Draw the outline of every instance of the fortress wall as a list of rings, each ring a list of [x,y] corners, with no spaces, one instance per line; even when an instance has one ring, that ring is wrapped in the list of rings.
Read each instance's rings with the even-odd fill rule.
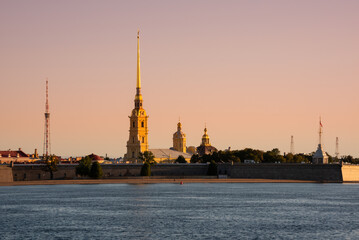
[[[343,165],[342,168],[343,181],[346,182],[359,182],[359,166],[357,165]]]
[[[12,169],[10,167],[6,166],[0,166],[0,182],[13,182],[13,180]]]
[[[336,182],[349,181],[358,181],[359,166],[343,166],[343,177],[342,175],[341,166],[336,164],[315,165],[307,164],[240,164],[236,165],[226,164],[218,164],[218,174],[222,175],[226,175],[230,178],[268,179],[306,180],[311,181],[321,181]],[[208,164],[158,164],[151,167],[152,175],[156,177],[186,177],[207,176]],[[43,165],[15,165],[12,169],[12,173],[14,181],[46,180],[50,179],[50,173],[45,171]],[[139,177],[142,164],[118,164],[116,165],[102,165],[103,171],[103,178]],[[54,179],[72,179],[81,178],[76,176],[76,165],[58,165],[58,171],[54,172]]]
[[[43,180],[47,180],[51,179],[50,172],[44,171],[44,167],[45,166],[36,164],[32,165],[28,164],[24,165],[17,165],[15,164],[13,168],[13,177],[14,181],[28,181]],[[53,172],[53,179],[72,179],[76,178],[75,166],[73,165],[58,165],[58,170],[55,172]]]
[[[151,166],[151,171],[153,176],[207,176],[208,166],[207,164],[167,164],[159,165],[159,164],[152,167]]]
[[[234,165],[225,164],[219,165],[218,172],[220,174],[227,174],[229,177],[234,178],[271,179],[303,180],[316,181],[342,182],[342,177],[341,166],[336,164],[313,165],[311,164],[242,164]]]
[[[208,164],[158,164],[151,167],[152,176],[206,176],[207,174]],[[46,180],[50,180],[50,173],[45,171],[44,170],[44,166],[40,165],[33,165],[28,164],[24,165],[14,165],[13,169],[13,177],[14,181],[23,181]],[[103,170],[103,178],[135,177],[140,176],[140,173],[142,165],[140,164],[120,164],[114,165],[101,165]],[[53,173],[53,179],[70,179],[83,178],[76,175],[76,165],[58,165],[57,171]]]
[[[206,176],[207,174],[208,165],[206,164],[158,164],[151,166],[151,170],[152,176]],[[140,173],[142,165],[140,164],[120,164],[118,165],[102,165],[104,178],[114,178],[123,177],[140,176]]]

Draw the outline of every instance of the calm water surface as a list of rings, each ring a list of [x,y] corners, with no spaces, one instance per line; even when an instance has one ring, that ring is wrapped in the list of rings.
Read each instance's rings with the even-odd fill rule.
[[[18,186],[0,187],[0,239],[359,239],[359,184],[246,183],[218,184],[193,183],[181,185],[177,184],[152,184],[140,185],[118,184],[90,185]]]

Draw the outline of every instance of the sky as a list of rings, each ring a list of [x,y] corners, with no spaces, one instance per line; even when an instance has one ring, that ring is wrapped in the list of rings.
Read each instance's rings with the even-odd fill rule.
[[[250,0],[246,1],[117,1],[71,0],[58,1],[36,0],[0,0],[0,109],[0,150],[21,148],[27,153],[33,153],[35,148],[43,153],[45,97],[45,80],[49,80],[51,152],[63,156],[82,156],[92,153],[114,157],[122,157],[126,151],[130,123],[128,117],[133,109],[136,83],[136,32],[140,28],[142,94],[144,99],[144,107],[149,116],[149,148],[168,148],[172,146],[172,135],[176,130],[179,117],[187,137],[187,146],[199,146],[206,123],[212,145],[220,149],[242,149],[248,147],[266,151],[277,147],[282,153],[290,151],[290,136],[294,135],[294,148],[296,153],[309,153],[316,150],[318,142],[319,119],[321,115],[323,126],[323,148],[333,156],[335,152],[335,138],[339,137],[339,151],[341,155],[352,155],[359,158],[359,67],[359,1],[306,0],[300,1],[277,0],[269,1]]]

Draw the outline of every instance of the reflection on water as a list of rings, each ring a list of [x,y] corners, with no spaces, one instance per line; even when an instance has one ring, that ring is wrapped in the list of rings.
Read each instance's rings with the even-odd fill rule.
[[[86,185],[17,186],[0,187],[0,239],[145,239],[338,239],[358,239],[359,233],[359,185],[353,184],[250,183],[212,184],[194,183],[181,185],[177,184],[156,184],[136,185],[120,184]]]

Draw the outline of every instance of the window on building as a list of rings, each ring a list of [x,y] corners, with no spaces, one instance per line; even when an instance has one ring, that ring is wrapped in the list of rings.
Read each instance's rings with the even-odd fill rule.
[[[133,128],[135,128],[135,121],[133,121]]]
[[[146,138],[142,137],[142,143],[145,143],[145,139]]]
[[[136,157],[135,156],[135,153],[133,151],[132,153],[132,158]]]
[[[141,127],[144,127],[144,121],[141,122]]]
[[[135,137],[133,137],[133,143],[135,143]]]

